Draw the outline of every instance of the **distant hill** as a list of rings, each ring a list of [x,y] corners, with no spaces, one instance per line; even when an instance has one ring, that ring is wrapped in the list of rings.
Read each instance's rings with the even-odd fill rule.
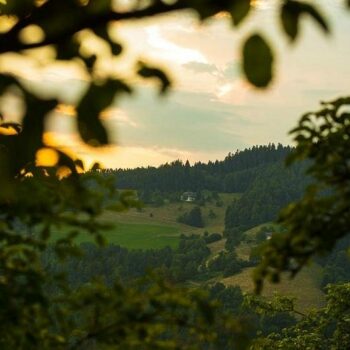
[[[229,153],[224,160],[205,163],[198,162],[193,165],[178,160],[158,167],[153,167],[130,169],[108,169],[103,172],[116,176],[116,187],[123,189],[134,189],[138,191],[141,199],[146,203],[163,202],[164,194],[174,193],[173,199],[179,198],[183,192],[188,191],[196,192],[199,200],[203,190],[224,193],[239,193],[243,195],[227,208],[225,220],[225,229],[229,230],[236,227],[241,227],[245,229],[276,219],[280,209],[301,196],[308,180],[305,174],[305,164],[296,164],[289,168],[285,168],[285,159],[293,149],[289,146],[270,144],[262,146],[257,146],[233,153]]]
[[[259,168],[258,172],[254,179],[240,198],[232,203],[227,209],[225,219],[225,229],[229,230],[238,226],[242,226],[245,229],[267,222],[277,219],[278,213],[285,206],[301,197],[307,184],[310,180],[305,176],[305,164],[296,165],[286,168],[282,162],[275,162]]]
[[[263,146],[257,146],[233,153],[229,153],[224,160],[205,163],[198,162],[191,166],[187,160],[186,164],[179,160],[156,167],[152,167],[131,169],[108,169],[103,171],[108,173],[112,173],[116,175],[117,183],[118,188],[130,188],[142,191],[176,192],[185,191],[197,191],[206,190],[229,193],[245,192],[255,179],[260,172],[262,167],[272,163],[278,162],[283,163],[286,156],[291,152],[292,148],[288,146],[270,144]]]

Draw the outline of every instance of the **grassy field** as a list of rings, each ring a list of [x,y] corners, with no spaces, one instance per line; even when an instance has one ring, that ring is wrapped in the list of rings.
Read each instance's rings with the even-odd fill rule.
[[[322,268],[315,264],[304,269],[292,280],[285,276],[280,283],[276,284],[266,283],[264,287],[262,295],[270,298],[275,293],[296,298],[296,305],[297,309],[304,311],[322,306],[324,303],[324,295],[319,288],[322,274]],[[227,286],[237,285],[241,287],[244,292],[253,292],[254,288],[252,277],[253,268],[246,268],[239,274],[219,280]]]
[[[201,207],[202,214],[205,224],[205,228],[198,228],[182,224],[177,222],[178,216],[191,210],[197,204],[188,202],[169,203],[159,207],[144,206],[141,211],[134,209],[121,213],[105,212],[102,217],[102,221],[114,224],[116,229],[106,232],[109,241],[130,248],[142,248],[146,249],[153,248],[157,248],[169,245],[173,247],[177,244],[180,234],[202,234],[205,230],[210,233],[217,232],[222,233],[224,228],[224,219],[227,206],[240,195],[237,194],[220,194],[220,199],[223,204],[220,208],[213,203],[209,203]],[[209,211],[214,211],[216,218],[209,218]]]
[[[160,207],[146,207],[139,211],[135,209],[123,213],[105,212],[101,217],[102,222],[113,224],[114,228],[104,232],[109,243],[117,244],[130,249],[157,249],[167,246],[176,247],[179,241],[180,234],[201,234],[205,231],[222,233],[224,228],[224,219],[226,208],[234,199],[238,198],[238,194],[220,194],[220,198],[223,204],[220,208],[213,203],[206,204],[201,209],[205,224],[205,228],[197,228],[178,223],[176,219],[180,215],[191,210],[196,204],[183,202],[166,204]],[[266,284],[263,295],[272,296],[275,292],[297,298],[296,305],[301,311],[320,306],[324,303],[324,296],[319,288],[322,270],[319,266],[314,265],[304,270],[293,280],[284,279],[280,284]],[[243,291],[252,292],[254,287],[251,276],[253,268],[246,268],[239,274],[226,278],[218,278],[209,282],[212,283],[218,281],[222,282],[226,285],[239,285]],[[238,256],[245,260],[249,258],[250,250],[256,234],[262,224],[246,232],[247,240],[239,245],[236,250]],[[214,258],[221,251],[225,249],[225,238],[217,242],[208,245],[211,251],[210,259]],[[77,243],[93,241],[92,237],[82,233],[77,239]],[[209,218],[210,209],[215,213],[216,218]],[[55,236],[60,237],[58,231]]]
[[[178,227],[158,224],[126,223],[116,223],[114,228],[105,232],[105,236],[109,243],[119,245],[131,249],[157,249],[165,247],[165,246],[176,247],[179,241],[179,231]],[[77,239],[77,243],[88,242],[92,242],[94,238],[87,234],[80,234]]]
[[[240,196],[239,194],[228,194],[220,193],[220,199],[223,204],[221,207],[216,206],[215,203],[208,203],[204,206],[201,207],[202,214],[205,224],[205,228],[199,229],[189,226],[177,223],[178,216],[189,211],[198,204],[189,202],[185,202],[169,203],[159,207],[146,206],[140,211],[133,209],[123,213],[106,213],[103,218],[117,220],[124,222],[136,222],[159,223],[174,224],[178,226],[186,233],[196,232],[206,230],[213,232],[217,231],[221,232],[224,227],[224,221],[226,209],[229,204]],[[209,218],[209,213],[211,209],[216,214],[216,218]]]
[[[118,213],[107,211],[101,216],[101,221],[113,225],[113,229],[104,232],[109,243],[120,245],[126,248],[133,249],[156,249],[166,247],[164,246],[176,247],[179,241],[180,234],[202,234],[205,230],[210,233],[217,232],[221,233],[224,228],[224,219],[226,208],[234,199],[238,198],[238,194],[220,194],[220,199],[224,205],[218,207],[214,204],[207,204],[201,208],[202,213],[205,224],[205,228],[197,228],[182,224],[177,222],[177,217],[182,214],[191,210],[196,204],[187,202],[169,203],[159,207],[146,206],[141,211],[133,209],[126,212]],[[93,242],[93,237],[83,233],[76,238],[76,243],[89,242]],[[216,218],[209,218],[210,209],[216,214]],[[55,232],[54,239],[61,237],[63,233]]]
[[[264,288],[262,295],[270,298],[275,293],[284,295],[296,298],[296,305],[299,310],[305,311],[309,309],[320,307],[324,304],[324,295],[320,289],[320,283],[322,276],[322,268],[316,264],[313,265],[304,269],[293,279],[289,279],[287,275],[283,276],[282,280],[279,284],[274,284],[266,282]],[[241,287],[244,292],[254,292],[254,287],[252,278],[253,268],[246,268],[240,274],[225,278],[220,278],[217,280],[227,285],[237,285]],[[266,223],[255,227],[245,232],[246,241],[243,241],[236,249],[237,256],[241,259],[245,260],[249,259],[250,253],[255,236],[262,226],[271,225],[271,223]],[[212,253],[218,253],[224,244],[224,240],[213,243],[211,246]]]

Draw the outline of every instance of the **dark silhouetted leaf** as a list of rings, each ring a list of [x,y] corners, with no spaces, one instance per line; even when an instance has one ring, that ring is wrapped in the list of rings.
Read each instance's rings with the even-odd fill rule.
[[[22,131],[22,127],[21,124],[12,122],[3,122],[5,123],[1,123],[0,126],[3,128],[12,129],[18,134]],[[0,119],[3,120],[3,116],[1,115],[0,114]]]
[[[78,119],[78,129],[83,140],[93,146],[99,146],[108,144],[108,136],[105,127],[103,126],[99,117],[101,112],[105,109],[112,103],[116,93],[131,93],[131,90],[128,85],[118,80],[107,80],[103,85],[92,84],[85,95],[82,99],[77,109]]]
[[[283,28],[285,32],[289,37],[291,40],[295,40],[298,34],[298,28],[299,18],[300,12],[295,9],[295,6],[289,2],[286,2],[282,7],[281,17]]]
[[[144,63],[139,63],[140,67],[138,71],[138,74],[142,77],[147,79],[151,78],[155,78],[159,80],[161,84],[160,93],[162,94],[166,93],[168,89],[171,85],[171,82],[166,73],[161,70],[160,69],[148,66]]]
[[[233,21],[234,25],[237,26],[241,23],[248,14],[250,10],[251,6],[250,5],[250,0],[237,0],[239,1],[234,1],[231,7],[231,11],[230,11]]]
[[[303,4],[302,8],[302,12],[305,13],[309,14],[320,26],[323,29],[325,33],[329,33],[329,27],[325,19],[315,7],[309,4]]]
[[[75,165],[83,170],[85,170],[84,164],[82,160],[80,159],[76,159],[74,162]]]
[[[97,56],[95,55],[91,55],[91,56],[84,58],[83,59],[84,62],[86,66],[89,70],[92,70],[97,60]]]
[[[70,40],[61,42],[56,45],[56,50],[57,54],[56,59],[59,60],[69,60],[75,57],[79,56],[79,51],[80,45],[73,39]]]
[[[17,150],[16,159],[18,170],[26,165],[26,164],[34,161],[36,152],[43,146],[42,136],[43,138],[45,119],[50,111],[54,110],[57,105],[57,100],[42,100],[37,98],[26,91],[24,91],[27,110],[22,122],[22,131],[18,137],[18,141],[19,149]],[[25,145],[25,147],[21,147],[21,145]]]
[[[4,92],[9,86],[13,85],[17,85],[19,84],[16,79],[9,75],[1,74],[0,77],[0,94],[4,93]]]
[[[99,163],[95,162],[90,169],[92,171],[96,171],[100,169],[101,169],[101,167]]]
[[[326,21],[316,8],[310,4],[304,3],[294,0],[287,0],[282,7],[281,17],[283,29],[288,36],[293,41],[297,38],[299,31],[300,20],[301,16],[306,14],[312,17],[327,34],[330,30]]]
[[[273,54],[270,47],[266,42],[259,34],[255,34],[250,37],[246,42],[243,49],[243,66],[244,72],[249,82],[257,87],[262,88],[266,88],[271,81],[273,76]]]
[[[109,44],[112,54],[116,56],[121,54],[123,49],[122,45],[121,45],[113,40],[110,36],[106,27],[107,26],[98,26],[100,27],[93,28],[94,33],[99,37],[104,40]]]

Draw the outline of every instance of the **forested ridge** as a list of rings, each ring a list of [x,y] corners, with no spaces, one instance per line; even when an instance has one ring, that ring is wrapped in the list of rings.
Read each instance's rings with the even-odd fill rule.
[[[293,147],[270,143],[269,145],[261,145],[230,153],[221,161],[210,161],[206,163],[198,162],[191,166],[188,161],[184,163],[178,160],[174,162],[156,167],[129,169],[110,169],[104,170],[104,174],[114,174],[116,178],[116,183],[119,188],[138,190],[140,199],[147,204],[161,203],[164,197],[174,200],[179,199],[182,191],[192,191],[197,194],[196,198],[199,203],[203,204],[202,191],[206,191],[230,193],[242,193],[241,199],[235,201],[228,207],[224,226],[229,230],[237,226],[247,228],[277,219],[278,211],[288,204],[300,198],[308,182],[307,176],[305,174],[306,165],[302,163],[288,167],[285,164],[287,156],[291,153]]]
[[[275,162],[260,168],[251,184],[243,194],[241,198],[231,204],[228,208],[226,213],[225,226],[228,229],[238,226],[243,226],[247,228],[255,226],[259,224],[277,219],[278,212],[284,207],[290,203],[300,198],[306,186],[309,181],[305,173],[305,166],[299,164],[298,166],[287,167],[281,162]]]
[[[115,174],[118,188],[125,189],[135,189],[139,191],[153,191],[168,192],[209,190],[213,191],[234,193],[235,192],[244,192],[252,183],[258,174],[267,166],[277,162],[282,164],[292,148],[288,146],[269,144],[254,147],[228,154],[223,161],[210,161],[207,163],[198,162],[191,166],[188,161],[184,163],[179,160],[156,167],[151,167],[131,169],[105,169],[104,172]]]

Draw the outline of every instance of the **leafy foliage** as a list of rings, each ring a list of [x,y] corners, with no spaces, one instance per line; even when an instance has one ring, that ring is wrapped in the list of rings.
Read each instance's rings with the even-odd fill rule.
[[[251,350],[260,349],[282,349],[299,350],[307,348],[310,349],[344,349],[349,348],[350,344],[349,327],[349,311],[350,283],[334,285],[327,287],[327,303],[325,307],[318,311],[312,311],[305,315],[298,312],[299,316],[299,321],[293,326],[284,328],[280,333],[273,333],[266,337],[259,337],[250,348]],[[275,301],[269,302],[257,301],[256,307],[262,312],[269,313],[282,310],[291,313],[296,313],[292,299],[277,297]]]
[[[265,87],[269,84],[272,79],[273,73],[273,54],[269,46],[266,41],[262,36],[258,34],[254,34],[247,40],[245,44],[243,49],[244,65],[244,71],[247,78],[252,84],[258,87]]]
[[[350,115],[348,111],[350,103],[350,98],[342,98],[323,104],[324,108],[317,112],[305,114],[301,119],[298,126],[291,132],[294,136],[297,146],[294,152],[289,156],[289,162],[309,160],[308,173],[315,181],[308,187],[305,194],[301,200],[287,206],[280,214],[279,222],[287,229],[283,235],[274,235],[264,250],[262,263],[257,271],[256,280],[259,286],[262,281],[263,276],[269,275],[272,279],[277,280],[281,271],[289,271],[294,275],[316,254],[324,254],[330,252],[339,239],[349,234],[350,212],[349,166],[350,152]]]
[[[293,42],[297,37],[299,32],[300,20],[301,16],[308,15],[322,28],[325,33],[329,33],[329,27],[326,21],[322,15],[317,11],[315,7],[310,4],[306,3],[302,3],[298,1],[292,0],[286,0],[282,6],[281,17],[282,24],[285,32]]]

